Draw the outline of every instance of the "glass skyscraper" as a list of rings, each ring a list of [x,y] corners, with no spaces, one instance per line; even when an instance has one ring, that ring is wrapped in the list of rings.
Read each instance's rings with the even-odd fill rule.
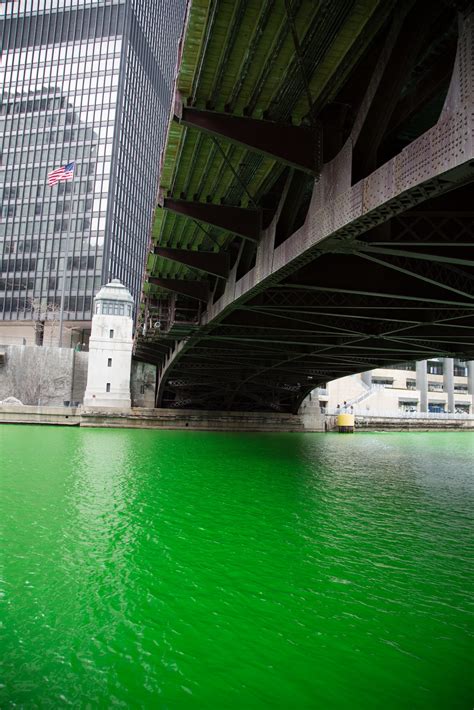
[[[184,27],[186,0],[11,0],[0,4],[0,31],[4,42],[0,76],[1,92],[0,128],[1,142],[0,189],[1,206],[0,231],[0,317],[4,327],[16,321],[35,322],[58,310],[64,285],[65,320],[86,324],[91,318],[92,299],[100,286],[111,278],[119,278],[139,301],[153,209],[156,201],[161,155],[170,115],[179,44]],[[73,180],[48,187],[47,173],[72,161],[76,162]]]

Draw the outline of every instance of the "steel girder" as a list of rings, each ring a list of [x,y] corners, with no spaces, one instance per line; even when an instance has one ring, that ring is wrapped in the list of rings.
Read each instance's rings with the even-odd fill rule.
[[[152,249],[154,254],[168,260],[176,261],[198,270],[223,278],[227,278],[229,273],[229,255],[225,253],[197,251],[193,251],[182,249],[176,249],[156,246]]]
[[[314,175],[318,175],[321,167],[322,149],[322,128],[319,123],[315,127],[305,126],[298,126],[215,112],[183,107],[180,113],[179,119],[182,124],[215,135],[225,138],[229,142],[239,144],[258,152],[276,159],[282,163],[302,170]]]
[[[254,242],[258,242],[262,224],[262,214],[261,210],[222,205],[177,199],[165,198],[163,202],[163,208],[213,226],[216,226],[239,235]]]

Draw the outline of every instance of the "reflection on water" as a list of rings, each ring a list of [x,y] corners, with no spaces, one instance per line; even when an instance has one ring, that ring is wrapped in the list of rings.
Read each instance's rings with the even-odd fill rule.
[[[0,673],[0,707],[56,707],[66,704],[83,707],[362,708],[468,708],[471,689],[469,661],[472,645],[472,608],[468,605],[474,556],[472,526],[474,439],[470,434],[268,435],[177,432],[86,430],[4,426],[0,433],[2,469],[0,488],[1,551],[0,604],[3,667]]]

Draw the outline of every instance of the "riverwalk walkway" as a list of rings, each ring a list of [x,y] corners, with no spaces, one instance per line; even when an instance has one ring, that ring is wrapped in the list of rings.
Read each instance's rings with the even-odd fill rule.
[[[324,415],[315,412],[296,414],[269,412],[241,412],[136,408],[122,409],[114,408],[94,409],[81,407],[39,406],[0,404],[0,423],[21,424],[42,424],[87,427],[171,429],[184,429],[210,431],[301,432],[335,431],[337,414],[333,413]],[[395,414],[388,412],[373,412],[363,415],[355,414],[355,430],[429,431],[458,430],[474,431],[474,415],[412,412]]]

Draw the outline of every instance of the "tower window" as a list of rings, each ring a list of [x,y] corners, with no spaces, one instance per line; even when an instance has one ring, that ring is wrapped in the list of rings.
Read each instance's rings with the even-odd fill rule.
[[[106,392],[110,392],[110,387],[111,387],[110,383],[106,383]]]
[[[109,338],[111,338],[111,340],[114,336],[114,330],[112,329],[110,329],[109,334]]]
[[[110,367],[112,367],[112,358],[108,358],[107,366]]]
[[[123,316],[125,313],[125,306],[123,303],[119,303],[115,301],[101,301],[102,311],[101,309],[102,314],[109,315],[119,315]],[[93,269],[93,263],[91,267]]]

